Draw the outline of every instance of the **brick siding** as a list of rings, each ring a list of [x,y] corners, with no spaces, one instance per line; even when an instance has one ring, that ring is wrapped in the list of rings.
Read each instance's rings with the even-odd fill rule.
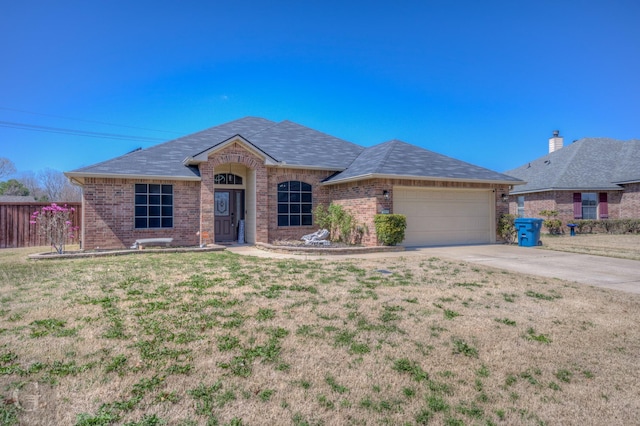
[[[84,226],[82,238],[82,248],[89,250],[105,248],[129,248],[137,238],[159,238],[170,237],[174,239],[172,245],[189,246],[198,244],[197,227],[200,205],[200,182],[187,181],[86,178],[83,188],[83,206]],[[174,224],[172,228],[134,229],[134,187],[136,183],[173,184]]]
[[[308,170],[273,167],[268,167],[267,191],[267,212],[272,214],[268,215],[268,221],[259,222],[258,227],[267,225],[268,240],[259,240],[257,241],[272,243],[279,240],[298,240],[304,235],[317,231],[318,229],[317,225],[305,226],[278,226],[277,221],[277,192],[278,184],[289,181],[302,181],[312,186],[312,205],[314,210],[320,203],[326,206],[330,203],[329,188],[321,185],[321,181],[332,175],[334,171]]]
[[[502,194],[508,194],[508,186],[475,183],[395,179],[371,179],[335,185],[331,187],[330,197],[337,203],[341,205],[355,217],[358,223],[366,225],[368,232],[363,238],[363,245],[370,246],[379,244],[375,230],[374,215],[386,210],[393,214],[393,186],[428,188],[453,188],[476,189],[492,189],[495,193],[496,221],[501,213],[508,213],[508,202],[502,202]],[[389,200],[385,199],[383,193],[386,189],[389,194]]]
[[[83,245],[84,249],[109,248],[127,248],[138,238],[172,237],[174,245],[193,246],[214,241],[214,192],[213,179],[217,169],[226,170],[228,164],[239,164],[255,172],[256,198],[256,242],[271,243],[278,240],[300,239],[303,235],[317,231],[317,225],[309,226],[282,227],[277,225],[277,189],[279,183],[295,180],[312,184],[313,208],[321,204],[328,206],[332,201],[343,206],[367,231],[363,236],[362,245],[373,246],[378,244],[373,216],[386,210],[393,214],[393,186],[407,186],[431,188],[452,188],[491,189],[495,191],[496,221],[502,213],[508,212],[508,203],[502,202],[501,195],[508,192],[506,186],[476,183],[390,179],[372,179],[327,186],[320,183],[335,172],[324,170],[307,170],[266,166],[261,158],[238,143],[233,143],[211,155],[207,162],[200,164],[201,182],[189,181],[119,179],[86,178],[84,188],[84,229]],[[134,183],[149,183],[172,184],[174,188],[174,228],[134,229]],[[209,235],[209,240],[201,240],[197,232]],[[387,201],[382,194],[385,190],[390,194]],[[636,185],[636,202],[640,203],[638,195],[638,185]]]
[[[630,219],[631,218],[640,218],[640,182],[624,185],[624,191],[621,198],[619,210],[620,218]],[[611,215],[611,207],[610,205],[609,210]]]
[[[363,225],[366,231],[363,236],[362,240],[362,244],[366,246],[373,246],[378,245],[374,220],[374,215],[381,213],[383,209],[387,209],[392,213],[392,189],[386,180],[380,179],[370,179],[368,180],[339,184],[330,187],[330,197],[335,203],[340,205],[348,212],[353,215],[358,225]],[[385,200],[383,194],[384,189],[389,192],[389,200]]]
[[[524,209],[524,217],[545,218],[540,215],[540,211],[547,210],[554,210],[558,212],[558,217],[565,225],[575,220],[573,206],[573,193],[580,192],[607,193],[608,215],[608,219],[619,219],[640,218],[640,183],[629,184],[624,186],[624,191],[599,191],[595,190],[583,191],[548,191],[533,193],[523,194],[525,198]],[[517,195],[510,196],[509,211],[510,213],[517,216]]]

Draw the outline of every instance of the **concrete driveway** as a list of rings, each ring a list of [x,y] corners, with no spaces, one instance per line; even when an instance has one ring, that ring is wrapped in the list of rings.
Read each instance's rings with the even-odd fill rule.
[[[414,247],[402,252],[361,254],[339,256],[343,258],[378,258],[423,256],[458,260],[490,266],[496,268],[527,274],[561,279],[573,282],[640,294],[640,261],[562,252],[533,248],[495,244],[487,245],[437,247]],[[290,258],[332,258],[329,256],[316,256],[276,253],[267,252],[250,246],[236,246],[226,250],[243,254],[263,257]]]
[[[478,245],[469,246],[415,248],[407,249],[407,253],[419,253],[423,255],[460,260],[526,274],[554,278],[633,293],[640,294],[640,261],[554,251],[535,248],[501,245]]]

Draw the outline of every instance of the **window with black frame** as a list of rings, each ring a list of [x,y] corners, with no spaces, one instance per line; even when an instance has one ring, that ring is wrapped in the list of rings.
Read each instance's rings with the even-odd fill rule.
[[[312,225],[313,221],[312,214],[312,185],[301,181],[288,181],[278,184],[278,190],[277,194],[278,200],[278,226],[303,226]]]
[[[135,184],[135,229],[156,228],[173,228],[173,185],[157,184]]]
[[[214,176],[214,183],[218,185],[242,185],[243,181],[242,177],[231,173],[219,173]]]

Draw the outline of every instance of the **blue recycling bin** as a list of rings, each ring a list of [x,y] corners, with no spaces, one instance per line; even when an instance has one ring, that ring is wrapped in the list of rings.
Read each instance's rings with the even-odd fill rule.
[[[532,218],[517,218],[514,222],[518,237],[518,245],[524,247],[535,247],[540,245],[540,232],[542,227],[543,221],[542,219]]]

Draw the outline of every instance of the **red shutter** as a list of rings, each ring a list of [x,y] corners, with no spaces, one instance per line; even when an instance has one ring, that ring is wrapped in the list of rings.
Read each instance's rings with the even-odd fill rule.
[[[607,193],[599,193],[599,213],[600,219],[608,219],[608,208]]]
[[[582,219],[582,206],[581,193],[574,193],[573,196],[574,219]]]

